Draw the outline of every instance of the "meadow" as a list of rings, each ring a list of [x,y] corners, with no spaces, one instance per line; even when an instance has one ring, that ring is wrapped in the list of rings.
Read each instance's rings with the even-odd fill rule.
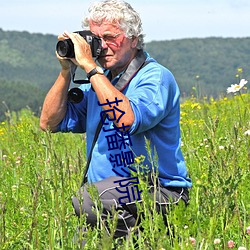
[[[140,181],[144,202],[138,209],[144,214],[141,224],[143,228],[138,234],[132,233],[120,245],[116,245],[117,241],[112,240],[112,235],[116,222],[108,221],[111,231],[111,235],[107,234],[99,221],[100,229],[89,229],[86,234],[87,240],[86,249],[111,249],[116,246],[116,249],[149,249],[158,250],[181,249],[250,249],[250,105],[250,94],[237,92],[215,100],[211,98],[191,98],[186,100],[181,105],[182,148],[193,183],[193,187],[190,191],[190,203],[186,208],[181,204],[172,208],[166,216],[170,224],[166,227],[163,223],[162,215],[157,214],[154,210],[154,202],[147,197],[147,187],[144,181]],[[40,131],[38,117],[34,116],[31,110],[25,109],[17,113],[6,112],[6,121],[0,123],[0,249],[12,250],[29,249],[48,249],[52,250],[61,249],[80,249],[77,238],[78,234],[76,228],[86,224],[83,216],[79,221],[75,216],[71,202],[71,198],[80,187],[83,172],[86,161],[85,154],[85,139],[83,134],[53,134]],[[100,205],[96,197],[96,212],[100,211]]]

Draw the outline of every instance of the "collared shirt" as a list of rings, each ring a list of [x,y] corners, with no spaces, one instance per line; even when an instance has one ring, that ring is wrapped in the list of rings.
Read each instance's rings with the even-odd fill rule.
[[[132,152],[134,159],[142,154],[145,158],[143,165],[150,169],[154,168],[158,173],[160,181],[163,186],[186,187],[191,187],[192,183],[188,175],[186,165],[181,150],[181,145],[180,126],[179,122],[180,116],[180,105],[179,100],[180,92],[174,77],[170,71],[158,63],[147,54],[148,64],[137,72],[128,85],[122,92],[129,100],[135,117],[134,122],[129,130],[129,135],[126,136],[126,147],[122,140],[122,135],[114,129],[113,122],[106,119],[93,150],[88,172],[88,182],[96,182],[115,175],[129,176],[129,170],[128,166],[123,166],[124,156],[128,161],[132,161],[131,154]],[[68,102],[67,112],[63,120],[58,127],[58,131],[67,132],[83,133],[86,132],[87,138],[87,156],[89,155],[92,143],[103,109],[98,104],[98,100],[96,94],[91,88],[90,84],[85,84],[80,86],[84,94],[83,100],[78,104]],[[121,74],[111,81],[114,86],[118,80]]]

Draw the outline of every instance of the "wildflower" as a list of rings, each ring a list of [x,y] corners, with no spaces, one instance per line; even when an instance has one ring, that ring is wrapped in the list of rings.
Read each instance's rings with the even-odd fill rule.
[[[135,159],[135,162],[138,164],[142,163],[144,161],[145,157],[146,156],[141,155],[139,157],[138,155]]]
[[[246,247],[241,246],[237,249],[240,250],[247,250]]]
[[[250,130],[248,130],[244,132],[245,137],[246,136],[250,136]]]
[[[48,220],[48,214],[44,212],[42,215],[42,216],[45,222],[46,221]]]
[[[134,159],[137,164],[140,164],[141,162],[139,157],[137,157]]]
[[[202,184],[201,180],[197,180],[196,183],[197,185],[201,185]]]
[[[201,109],[201,107],[199,103],[192,103],[191,106],[192,109]]]
[[[234,248],[235,244],[233,240],[229,240],[228,243],[228,248]]]
[[[250,234],[250,227],[249,225],[246,229],[246,232],[249,236]]]
[[[240,67],[237,69],[238,73],[242,73],[243,72],[243,68]]]
[[[192,237],[189,238],[189,239],[192,245],[195,245],[196,243],[196,239]]]
[[[246,79],[241,79],[240,83],[238,84],[231,84],[231,86],[227,88],[227,93],[234,93],[239,91],[245,86],[248,81],[244,80]]]
[[[17,185],[13,185],[12,187],[12,191],[15,192],[17,189]]]
[[[224,146],[220,145],[219,148],[219,150],[224,150]]]
[[[217,238],[215,239],[214,240],[214,244],[220,244],[221,242],[222,241],[218,238]]]

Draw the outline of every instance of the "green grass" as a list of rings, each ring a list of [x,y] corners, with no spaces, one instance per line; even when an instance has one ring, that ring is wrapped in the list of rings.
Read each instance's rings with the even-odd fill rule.
[[[170,224],[167,228],[162,221],[162,216],[154,212],[154,203],[147,196],[147,187],[144,182],[140,180],[144,202],[139,208],[145,215],[141,223],[144,229],[136,236],[134,232],[116,249],[135,249],[134,243],[137,239],[138,249],[228,249],[227,245],[229,240],[234,240],[236,249],[242,245],[250,250],[250,236],[245,232],[250,223],[250,136],[245,132],[250,130],[250,94],[245,94],[240,96],[234,96],[228,99],[212,100],[202,100],[190,99],[185,101],[181,106],[181,123],[183,144],[182,148],[193,183],[193,187],[190,192],[191,200],[189,206],[185,208],[182,204],[171,209],[167,217]],[[0,249],[80,249],[74,238],[77,226],[85,225],[84,217],[79,221],[74,215],[71,198],[79,188],[85,164],[85,143],[84,136],[79,134],[51,134],[40,131],[38,118],[33,115],[29,109],[17,113],[7,113],[5,122],[0,123]],[[91,229],[86,233],[88,239],[86,249],[112,249],[115,243],[109,235],[101,228],[103,223],[99,222],[101,230]],[[108,221],[112,233],[114,229],[116,221]],[[219,244],[214,243],[214,239],[221,239]],[[101,209],[98,201],[97,208]]]

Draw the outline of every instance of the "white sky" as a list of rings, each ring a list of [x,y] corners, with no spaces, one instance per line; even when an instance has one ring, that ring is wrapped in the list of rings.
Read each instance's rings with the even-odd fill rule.
[[[142,19],[144,32],[146,34],[145,41],[148,42],[154,40],[166,40],[186,38],[195,38],[216,36],[217,37],[250,37],[250,0],[127,0],[139,13]],[[93,0],[11,0],[0,0],[0,27],[4,30],[8,30],[27,31],[33,33],[55,34],[56,35],[61,34],[64,30],[73,31],[81,29],[81,21],[83,17],[87,12],[89,6]]]

